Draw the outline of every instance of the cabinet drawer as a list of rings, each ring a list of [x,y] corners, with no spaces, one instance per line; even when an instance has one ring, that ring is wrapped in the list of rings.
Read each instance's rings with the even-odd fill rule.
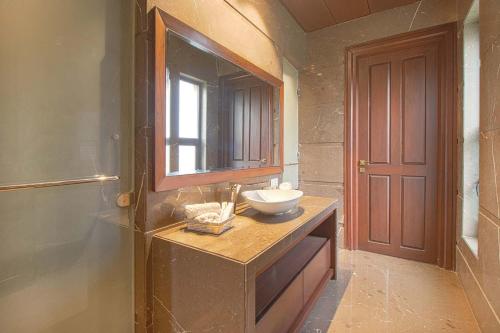
[[[308,236],[298,243],[270,267],[256,278],[256,318],[260,319],[267,309],[292,281],[305,267],[321,249],[328,240],[325,238],[312,236]]]
[[[308,263],[303,272],[304,278],[304,303],[306,303],[310,298],[331,266],[331,254],[330,241],[327,241],[324,245],[309,263]]]
[[[301,311],[304,304],[303,296],[304,296],[303,290],[304,278],[302,271],[285,290],[271,307],[257,323],[256,328],[256,333],[282,333],[287,331]]]

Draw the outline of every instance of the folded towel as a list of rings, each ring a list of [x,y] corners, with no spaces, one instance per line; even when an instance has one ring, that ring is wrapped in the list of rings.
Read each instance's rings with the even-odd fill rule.
[[[279,187],[280,190],[292,190],[293,188],[292,184],[289,182],[284,182],[280,184]]]
[[[217,213],[212,212],[208,212],[201,215],[197,216],[192,220],[197,223],[203,223],[201,224],[208,223],[221,223],[220,215]]]
[[[185,214],[188,219],[192,219],[200,215],[207,213],[215,213],[220,214],[221,210],[221,207],[219,203],[215,202],[210,202],[212,203],[197,204],[187,205],[185,207]]]

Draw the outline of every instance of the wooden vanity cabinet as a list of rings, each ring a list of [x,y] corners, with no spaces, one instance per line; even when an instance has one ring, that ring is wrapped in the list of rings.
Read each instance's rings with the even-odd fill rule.
[[[296,317],[298,317],[304,305],[303,288],[304,278],[302,271],[292,282],[280,296],[272,306],[256,324],[256,333],[281,333],[289,331]]]
[[[307,236],[274,264],[256,278],[256,333],[279,333],[298,330],[300,326],[327,282],[332,276],[333,271],[331,267],[331,244],[329,239],[315,236]]]
[[[298,213],[281,216],[265,216],[251,209],[240,212],[233,221],[233,228],[218,236],[199,234],[186,231],[182,226],[157,233],[153,238],[152,246],[153,292],[154,299],[153,316],[155,331],[161,332],[182,331],[201,332],[212,326],[220,333],[282,333],[299,331],[309,312],[329,280],[334,277],[336,264],[335,240],[337,199],[304,196],[300,201]]]

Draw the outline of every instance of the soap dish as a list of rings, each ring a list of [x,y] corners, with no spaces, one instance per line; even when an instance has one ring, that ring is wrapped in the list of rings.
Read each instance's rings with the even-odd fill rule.
[[[235,217],[234,213],[226,220],[219,223],[200,223],[193,220],[187,220],[187,230],[212,234],[219,235],[233,227],[232,221]]]

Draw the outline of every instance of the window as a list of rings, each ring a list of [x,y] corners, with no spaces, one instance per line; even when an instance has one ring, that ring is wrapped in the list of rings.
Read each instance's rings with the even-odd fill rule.
[[[167,111],[166,151],[168,152],[166,167],[166,173],[177,172],[183,174],[188,173],[192,173],[198,169],[203,169],[201,163],[203,151],[202,119],[203,115],[203,83],[196,79],[179,74],[170,73],[167,77],[168,78],[167,87],[171,87],[171,92],[167,88],[167,100],[166,102],[169,107]]]
[[[478,246],[477,237],[479,202],[479,136],[480,132],[479,128],[480,60],[479,17],[478,0],[473,3],[464,23],[463,40],[463,79],[464,83],[463,90],[463,176],[462,174],[463,190],[462,227],[462,237],[473,253],[477,256]]]
[[[191,82],[181,78],[179,86],[179,137],[182,138],[199,139],[200,137],[199,123],[200,113],[200,84]]]
[[[201,168],[200,164],[201,146],[201,129],[200,125],[201,111],[201,84],[181,77],[179,85],[178,134],[179,134],[178,141],[179,148],[178,159],[178,171],[181,173],[189,173]]]

